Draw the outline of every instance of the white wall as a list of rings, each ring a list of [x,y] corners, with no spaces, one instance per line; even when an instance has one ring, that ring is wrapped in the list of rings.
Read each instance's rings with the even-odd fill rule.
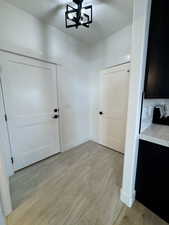
[[[5,170],[5,165],[4,161],[3,156],[0,151],[0,215],[1,213],[1,201],[2,203],[2,209],[5,214],[5,215],[9,215],[9,213],[10,213],[12,209],[11,202],[9,186],[9,180],[7,176],[7,174]],[[0,146],[3,147],[1,135],[0,138]]]
[[[95,141],[97,141],[98,133],[97,134],[98,129],[98,125],[99,99],[98,100],[99,92],[98,94],[99,86],[99,75],[100,71],[108,67],[111,67],[118,64],[124,63],[130,60],[131,44],[131,25],[128,25],[128,26],[117,32],[112,34],[112,35],[102,41],[99,42],[95,44],[97,45],[92,46],[91,53],[91,63],[92,61],[91,76],[92,79],[91,84],[91,97],[92,95],[91,102],[91,135]]]
[[[63,150],[66,150],[83,142],[84,142],[90,138],[90,106],[89,71],[88,51],[87,46],[53,27],[45,25],[32,16],[21,10],[16,8],[9,4],[1,0],[0,3],[0,28],[1,32],[0,37],[0,49],[4,49],[17,52],[26,55],[44,58],[52,58],[52,61],[61,64],[58,69],[60,85],[59,84],[60,92],[60,109],[62,117],[61,124],[61,131]],[[6,215],[9,214],[10,209],[10,205],[8,180],[5,176],[5,172],[1,168],[0,173],[0,190],[2,195],[3,207]],[[5,155],[9,164],[10,162],[10,154]],[[8,170],[11,165],[7,165]],[[4,183],[6,179],[6,185]]]
[[[16,49],[25,54],[30,55],[36,55],[51,58],[57,63],[61,64],[59,71],[60,85],[61,95],[60,93],[61,100],[62,122],[63,149],[65,150],[86,140],[89,139],[89,120],[90,116],[89,107],[89,72],[88,63],[89,63],[87,55],[88,51],[87,46],[53,27],[42,24],[35,18],[27,13],[8,4],[3,1],[0,4],[0,28],[1,32],[0,39],[0,48],[3,49],[5,48],[14,50]]]
[[[129,94],[128,114],[127,123],[127,128],[125,150],[124,170],[123,175],[123,181],[121,193],[121,200],[125,203],[130,207],[131,207],[135,199],[135,183],[137,160],[138,151],[139,133],[140,118],[141,108],[141,103],[144,84],[145,70],[147,50],[148,31],[149,25],[150,10],[150,6],[151,0],[134,0],[134,14],[133,18],[132,39],[132,43],[131,62],[132,60],[130,77]]]
[[[93,60],[94,65],[96,65],[96,70],[104,69],[104,68],[123,63],[124,61],[128,60],[128,55],[130,55],[131,49],[131,30],[132,26],[130,24],[122,29],[112,34],[112,35],[105,39],[96,43],[94,46],[92,46],[91,56]]]

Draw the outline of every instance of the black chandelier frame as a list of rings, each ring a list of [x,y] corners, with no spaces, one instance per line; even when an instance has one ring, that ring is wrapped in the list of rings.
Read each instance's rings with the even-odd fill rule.
[[[80,26],[85,26],[83,27],[89,28],[89,23],[90,25],[93,21],[93,12],[92,5],[84,6],[84,7],[82,6],[83,0],[73,0],[73,1],[76,5],[77,8],[72,7],[74,6],[66,5],[65,20],[66,29],[67,28],[75,27],[76,29]],[[82,10],[86,11],[84,12],[86,13],[82,13]],[[74,16],[71,18],[72,14]]]

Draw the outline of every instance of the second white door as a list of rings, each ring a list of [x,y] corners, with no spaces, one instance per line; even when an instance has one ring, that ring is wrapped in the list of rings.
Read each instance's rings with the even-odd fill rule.
[[[126,128],[126,122],[128,102],[129,70],[129,64],[125,64],[123,65],[114,67],[101,72],[100,83],[100,101],[99,124],[99,143],[103,145],[113,149],[120,152],[124,153],[125,136]]]
[[[42,62],[33,59],[5,53],[0,56],[1,62],[1,77],[4,100],[7,117],[7,122],[12,155],[14,162],[14,170],[20,169],[57,153],[60,152],[59,135],[59,128],[57,114],[58,107],[57,96],[56,66],[54,65]]]

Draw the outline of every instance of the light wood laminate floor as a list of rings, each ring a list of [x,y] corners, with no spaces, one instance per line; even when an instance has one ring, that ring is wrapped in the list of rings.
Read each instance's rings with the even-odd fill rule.
[[[120,202],[120,191],[122,176],[123,156],[118,153],[92,142],[88,142],[76,148],[43,161],[16,173],[11,179],[11,188],[13,203],[16,208],[7,219],[9,225],[168,225],[147,209],[137,202],[131,210]]]

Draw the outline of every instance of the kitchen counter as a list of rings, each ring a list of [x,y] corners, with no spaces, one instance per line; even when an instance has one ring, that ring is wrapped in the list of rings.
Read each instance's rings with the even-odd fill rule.
[[[142,132],[141,131],[140,138],[142,140],[143,140],[157,144],[164,146],[169,147],[169,126],[161,125],[152,124],[151,126],[146,129]]]

